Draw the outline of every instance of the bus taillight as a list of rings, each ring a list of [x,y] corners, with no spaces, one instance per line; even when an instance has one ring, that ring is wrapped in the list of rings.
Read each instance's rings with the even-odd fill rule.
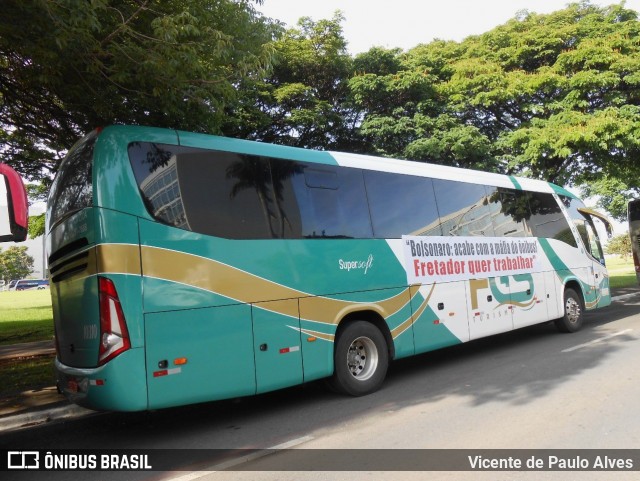
[[[130,341],[125,319],[115,286],[111,280],[103,277],[98,277],[99,287],[100,329],[100,340],[98,365],[104,364],[118,355],[131,347]]]

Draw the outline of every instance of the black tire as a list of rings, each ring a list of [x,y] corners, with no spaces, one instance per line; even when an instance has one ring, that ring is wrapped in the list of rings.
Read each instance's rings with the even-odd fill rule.
[[[564,300],[563,304],[564,308],[564,313],[562,317],[554,321],[557,328],[560,332],[568,333],[572,333],[580,330],[583,324],[583,317],[584,307],[582,297],[571,288],[566,288],[564,295]]]
[[[330,387],[335,391],[353,396],[362,396],[374,392],[380,388],[385,378],[389,362],[389,352],[384,336],[376,326],[364,321],[355,321],[349,323],[339,334],[334,347],[334,374],[329,380]]]

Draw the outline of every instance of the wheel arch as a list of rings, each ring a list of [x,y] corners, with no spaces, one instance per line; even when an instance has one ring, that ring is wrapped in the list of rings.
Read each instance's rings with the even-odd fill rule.
[[[585,295],[581,283],[576,279],[570,279],[564,284],[562,293],[563,305],[564,306],[565,293],[567,289],[571,289],[579,295],[581,299],[583,310],[585,307]]]
[[[352,311],[345,315],[339,322],[336,330],[335,337],[337,339],[342,331],[344,330],[349,323],[360,320],[370,323],[377,327],[384,336],[389,354],[389,359],[391,360],[395,358],[395,345],[389,328],[385,320],[378,312],[371,310]]]

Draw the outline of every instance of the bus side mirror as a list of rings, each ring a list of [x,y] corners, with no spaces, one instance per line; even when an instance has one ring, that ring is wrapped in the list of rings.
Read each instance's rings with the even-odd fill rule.
[[[0,242],[9,242],[7,241],[20,242],[26,240],[28,227],[28,205],[26,189],[22,180],[18,173],[8,165],[0,163]]]
[[[611,221],[604,215],[592,209],[588,208],[578,208],[577,210],[586,217],[596,218],[600,220],[604,224],[608,238],[611,238],[613,235],[613,225]]]

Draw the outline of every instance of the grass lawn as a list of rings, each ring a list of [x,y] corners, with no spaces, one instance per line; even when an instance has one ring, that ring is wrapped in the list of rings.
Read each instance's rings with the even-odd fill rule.
[[[12,344],[52,339],[54,334],[50,292],[47,288],[43,290],[15,291],[0,291],[0,345]]]
[[[23,359],[12,361],[4,362],[0,364],[0,401],[11,398],[24,391],[46,387],[55,385],[55,374],[52,356],[44,356],[31,359]]]
[[[46,290],[14,291],[0,291],[0,345],[5,345],[19,343],[53,339],[53,326],[50,291]],[[23,359],[7,361],[0,363],[0,404],[14,402],[18,397],[20,392],[55,385],[55,378],[52,356],[44,356],[31,359]]]
[[[633,260],[631,257],[625,259],[615,256],[617,257],[610,257],[606,259],[606,264],[610,277],[610,287],[614,289],[616,288],[631,287],[638,287]]]

